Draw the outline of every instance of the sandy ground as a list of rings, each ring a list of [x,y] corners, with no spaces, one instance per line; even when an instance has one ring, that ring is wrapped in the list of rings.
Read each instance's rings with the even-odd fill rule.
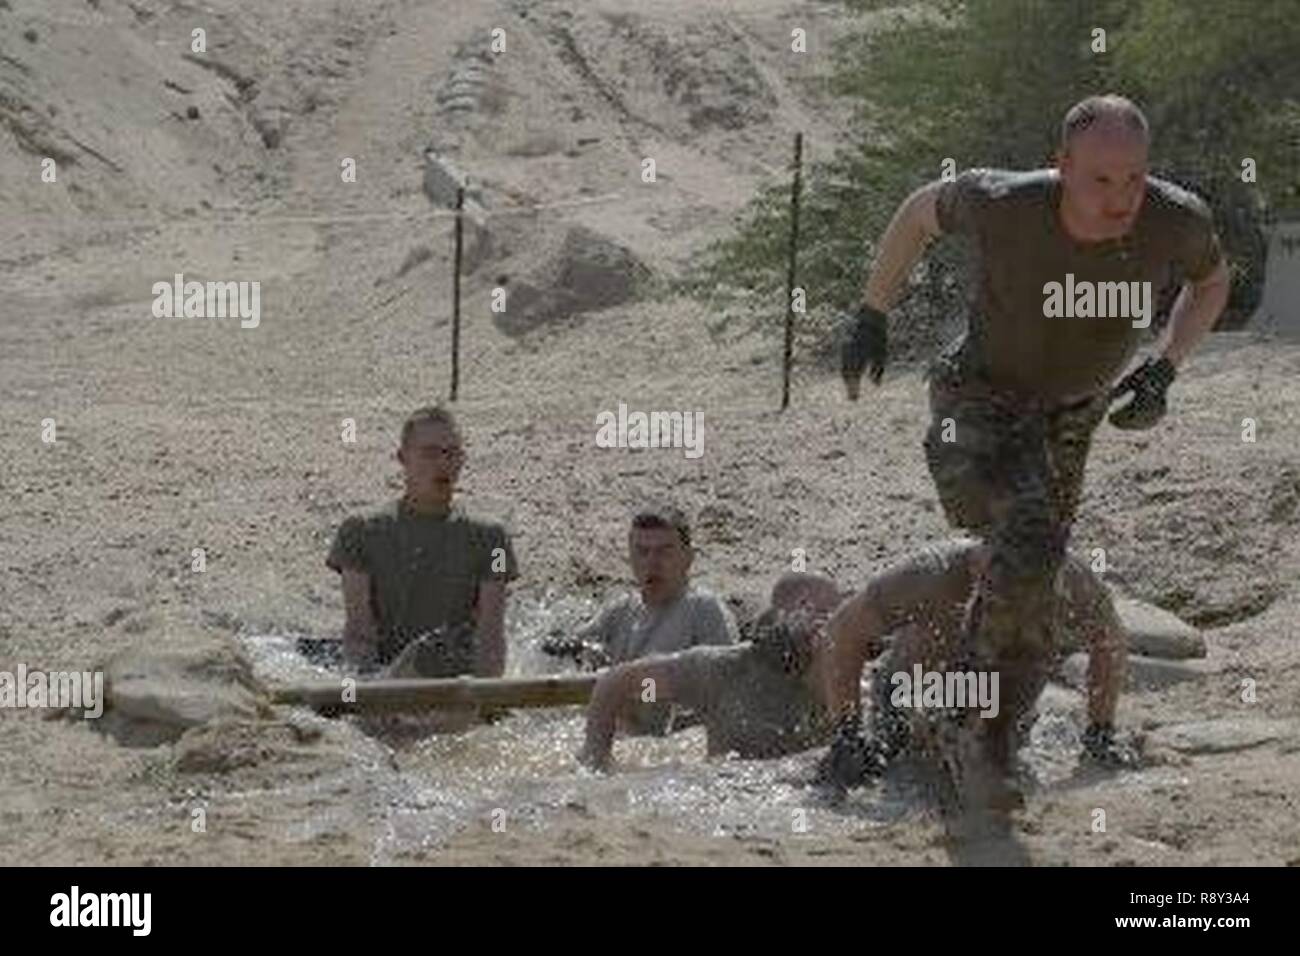
[[[427,219],[419,154],[431,141],[449,145],[502,205],[620,194],[608,202],[500,221],[505,255],[467,280],[460,414],[469,438],[464,504],[509,523],[524,569],[515,606],[591,600],[624,575],[622,539],[630,508],[666,491],[695,515],[702,582],[755,600],[802,547],[810,567],[852,582],[946,531],[919,452],[926,407],[918,368],[899,367],[854,407],[822,369],[798,368],[793,409],[780,415],[776,333],[720,324],[708,304],[671,299],[619,307],[510,338],[487,311],[492,276],[527,270],[532,253],[577,221],[622,241],[661,275],[721,232],[803,128],[813,157],[832,151],[844,117],[801,82],[825,69],[815,54],[849,23],[835,5],[817,3],[447,2],[217,2],[206,21],[178,3],[9,2],[0,12],[0,303],[0,480],[0,667],[88,668],[134,642],[230,641],[237,632],[335,634],[342,621],[337,582],[321,561],[337,521],[396,492],[395,431],[409,408],[446,394],[449,287],[445,220]],[[537,824],[495,832],[480,820],[430,844],[395,836],[383,806],[457,742],[393,751],[341,723],[286,712],[154,749],[121,746],[88,724],[0,710],[0,853],[24,863],[970,863],[926,810],[855,829],[840,808],[820,807],[825,826],[702,837],[669,811],[631,818],[591,811],[602,784],[581,782]],[[1074,547],[1105,548],[1113,582],[1205,629],[1210,665],[1203,679],[1123,698],[1120,723],[1147,733],[1176,722],[1240,717],[1300,721],[1300,455],[1300,349],[1242,334],[1214,337],[1174,386],[1172,416],[1150,434],[1099,431]],[[1294,734],[1224,753],[1173,755],[1138,774],[1078,778],[1032,798],[1001,858],[1040,864],[1300,864],[1300,769]],[[261,280],[262,324],[151,318],[151,284],[182,271],[187,277]],[[595,415],[623,403],[640,410],[699,410],[705,417],[705,455],[595,448]],[[473,110],[455,119],[433,95],[495,25],[509,40]],[[182,759],[195,741],[254,755],[226,772],[196,771]],[[204,26],[222,71],[184,58],[193,27]],[[579,721],[570,715],[547,740],[570,754]],[[790,28],[806,26],[814,56],[791,58]],[[39,184],[39,157],[62,156],[57,184]],[[658,159],[660,183],[639,182],[642,157]],[[340,158],[358,159],[358,182],[339,182]],[[435,254],[398,276],[403,261],[421,244]],[[696,765],[697,739],[668,753]],[[207,833],[192,832],[194,808],[209,812]],[[190,572],[194,547],[206,549],[207,571]],[[339,440],[343,418],[358,426],[354,445]],[[1257,682],[1256,703],[1240,700],[1243,678]],[[1107,833],[1092,832],[1094,809],[1107,809]],[[1242,419],[1257,422],[1257,440],[1242,442]],[[46,418],[57,422],[57,442],[40,440]],[[699,52],[721,34],[726,55]]]

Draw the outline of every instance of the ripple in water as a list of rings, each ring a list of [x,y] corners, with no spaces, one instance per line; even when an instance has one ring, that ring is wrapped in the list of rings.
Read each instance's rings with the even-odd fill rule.
[[[392,862],[408,851],[434,849],[460,831],[489,824],[495,811],[504,811],[510,828],[546,829],[558,816],[578,811],[589,817],[631,825],[649,820],[703,836],[759,836],[777,838],[793,834],[797,809],[811,834],[846,835],[932,809],[931,782],[924,771],[901,770],[882,783],[855,791],[834,805],[808,784],[820,750],[769,761],[706,760],[705,731],[696,726],[667,738],[620,737],[615,744],[616,773],[594,774],[576,762],[585,729],[582,707],[516,711],[491,725],[479,724],[464,732],[429,735],[392,743],[357,734],[356,760],[381,795],[374,863]],[[596,613],[594,602],[547,594],[540,599],[512,599],[507,618],[509,675],[523,676],[574,670],[540,651],[537,645],[551,634],[570,633]],[[1041,786],[1065,779],[1074,768],[1077,751],[1079,695],[1059,694],[1040,703],[1041,715],[1022,754]],[[270,683],[337,678],[339,671],[308,660],[299,650],[300,633],[240,635],[260,679]]]

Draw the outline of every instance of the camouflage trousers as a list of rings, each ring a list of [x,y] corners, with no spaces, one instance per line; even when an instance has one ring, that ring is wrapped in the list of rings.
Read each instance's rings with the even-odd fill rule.
[[[1065,405],[1049,405],[1035,399],[1001,393],[976,376],[965,373],[954,359],[944,356],[929,369],[932,421],[924,442],[926,459],[949,523],[974,533],[987,544],[988,560],[973,589],[958,642],[956,669],[999,671],[1001,706],[999,716],[988,721],[994,761],[1002,764],[1015,756],[1014,727],[1040,694],[1054,657],[1059,575],[1082,490],[1085,466],[1093,433],[1108,410],[1108,394]]]

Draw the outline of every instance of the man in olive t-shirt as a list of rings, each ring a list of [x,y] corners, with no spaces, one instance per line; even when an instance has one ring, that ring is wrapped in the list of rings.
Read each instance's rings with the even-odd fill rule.
[[[850,399],[857,399],[862,372],[870,364],[873,381],[879,381],[887,355],[885,312],[895,300],[928,241],[948,233],[970,239],[978,262],[966,335],[935,362],[929,373],[932,423],[924,443],[927,461],[949,523],[978,533],[992,547],[967,609],[960,651],[962,671],[996,658],[1002,662],[1002,686],[1030,680],[1044,651],[1054,589],[1078,503],[1091,436],[1114,398],[1130,398],[1108,418],[1120,429],[1150,428],[1162,418],[1176,367],[1213,326],[1227,300],[1229,283],[1208,208],[1188,191],[1147,174],[1148,130],[1140,109],[1120,96],[1085,99],[1070,110],[1063,124],[1057,169],[1020,172],[969,170],[952,182],[936,181],[907,198],[882,238],[866,289],[843,349],[843,374]],[[1151,315],[1155,292],[1174,282],[1182,285],[1157,353],[1111,387],[1132,357]],[[995,741],[991,751],[1005,754],[1008,748]]]
[[[463,460],[462,441],[453,416],[443,408],[420,408],[404,423],[398,457],[404,468],[406,492],[403,498],[367,515],[348,517],[339,528],[326,563],[342,575],[345,602],[344,657],[351,663],[362,667],[390,665],[405,649],[408,668],[423,677],[501,676],[505,662],[504,608],[506,582],[518,576],[511,543],[501,525],[472,519],[452,505],[451,499]]]

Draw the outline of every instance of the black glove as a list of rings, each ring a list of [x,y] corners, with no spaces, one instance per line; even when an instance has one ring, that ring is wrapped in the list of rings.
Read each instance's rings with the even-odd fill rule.
[[[577,637],[560,635],[548,637],[540,643],[540,649],[548,655],[571,658],[581,666],[594,670],[610,664],[610,660],[604,648],[587,642]]]
[[[539,648],[545,653],[552,656],[577,658],[581,654],[583,643],[579,638],[564,635],[552,635],[542,641]]]
[[[1115,385],[1109,398],[1113,401],[1131,392],[1134,396],[1127,404],[1110,414],[1109,422],[1116,427],[1127,430],[1138,430],[1151,428],[1164,416],[1166,409],[1166,392],[1176,377],[1176,369],[1168,358],[1149,359]]]
[[[1106,767],[1116,768],[1137,766],[1138,761],[1137,755],[1131,747],[1116,741],[1113,727],[1108,724],[1091,723],[1082,738],[1084,760]]]
[[[885,761],[879,748],[863,734],[859,718],[854,717],[845,719],[836,729],[830,748],[817,767],[816,782],[831,784],[844,789],[860,785],[870,776],[878,775],[884,771]]]
[[[880,383],[887,357],[887,316],[883,313],[864,304],[843,319],[849,326],[848,335],[842,347],[842,375],[851,400],[857,400],[863,371],[870,364],[871,379],[874,384]]]

